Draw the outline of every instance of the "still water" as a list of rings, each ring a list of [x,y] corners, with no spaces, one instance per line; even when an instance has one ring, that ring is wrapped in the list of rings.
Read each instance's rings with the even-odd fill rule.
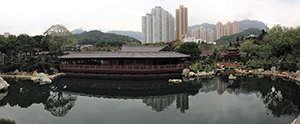
[[[51,85],[45,85],[41,86],[30,81],[26,81],[6,80],[12,86],[5,92],[1,92],[0,97],[0,118],[4,118],[14,120],[20,124],[96,124],[135,123],[151,124],[158,123],[171,123],[175,124],[190,123],[220,123],[224,124],[228,123],[249,124],[267,124],[265,123],[280,124],[290,123],[300,114],[300,90],[299,86],[292,82],[269,77],[239,77],[233,81],[227,79],[225,75],[220,77],[202,78],[197,78],[192,81],[185,79],[183,83],[179,84],[169,83],[167,77],[163,78],[137,79],[133,80],[116,78],[112,79],[90,79],[65,77],[54,80]]]

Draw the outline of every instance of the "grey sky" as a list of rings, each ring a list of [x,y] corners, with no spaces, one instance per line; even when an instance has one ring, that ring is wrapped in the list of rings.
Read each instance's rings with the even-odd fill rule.
[[[248,19],[261,21],[267,23],[269,28],[276,24],[280,24],[284,26],[299,26],[300,22],[298,14],[300,10],[300,0],[86,0],[82,1],[74,0],[53,0],[49,1],[39,0],[7,0],[1,1],[0,14],[0,33],[9,32],[16,35],[24,33],[31,35],[37,35],[41,34],[54,24],[61,24],[68,28],[71,31],[80,28],[87,31],[96,29],[101,31],[118,30],[124,30],[141,31],[141,17],[147,13],[151,13],[151,9],[156,6],[160,6],[175,16],[175,9],[182,5],[188,8],[188,20],[189,26],[204,23],[211,23],[215,24],[219,21],[226,24],[228,21]]]

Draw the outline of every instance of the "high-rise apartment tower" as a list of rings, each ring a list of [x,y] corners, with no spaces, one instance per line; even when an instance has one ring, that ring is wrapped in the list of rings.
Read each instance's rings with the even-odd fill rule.
[[[141,38],[142,43],[154,43],[161,42],[169,40],[175,40],[175,19],[170,13],[159,6],[157,6],[151,10],[151,14],[146,14],[146,16],[143,16],[142,19],[142,40]]]
[[[216,25],[216,39],[218,39],[224,36],[225,34],[225,29],[223,24],[219,21]]]
[[[240,33],[239,32],[239,22],[235,20],[232,24],[232,30],[233,30],[232,34]]]
[[[188,34],[188,9],[182,5],[180,5],[178,10],[177,8],[176,10],[176,39],[182,40],[182,34]]]

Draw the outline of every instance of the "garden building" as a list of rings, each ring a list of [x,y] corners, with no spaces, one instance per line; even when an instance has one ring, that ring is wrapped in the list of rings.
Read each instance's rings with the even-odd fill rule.
[[[235,65],[235,59],[238,59],[246,56],[248,54],[246,53],[241,53],[237,52],[239,51],[239,49],[235,47],[231,47],[227,49],[225,49],[229,52],[227,53],[223,53],[218,57],[221,58],[222,58],[222,62],[226,70],[227,69],[233,69]]]
[[[60,70],[63,72],[70,73],[100,74],[160,74],[169,74],[180,73],[185,68],[189,68],[188,64],[183,64],[184,61],[189,59],[191,55],[188,55],[176,52],[173,49],[166,45],[164,46],[139,46],[123,45],[121,51],[82,51],[78,52],[74,51],[67,52],[67,54],[62,56],[57,57],[61,60]]]

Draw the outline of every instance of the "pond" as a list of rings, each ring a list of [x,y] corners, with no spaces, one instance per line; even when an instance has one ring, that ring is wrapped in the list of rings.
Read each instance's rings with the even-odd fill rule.
[[[93,124],[104,123],[141,123],[145,124],[162,123],[172,123],[176,124],[189,123],[225,123],[262,124],[269,123],[276,124],[291,123],[300,113],[300,89],[298,85],[293,82],[273,77],[239,77],[235,80],[229,80],[224,76],[217,76],[208,78],[195,78],[194,80],[184,79],[184,82],[179,84],[168,82],[168,78],[156,78],[124,79],[117,78],[109,79],[99,79],[64,77],[54,80],[52,84],[41,86],[30,81],[19,81],[12,79],[6,81],[11,84],[7,92],[0,92],[0,117],[16,121],[17,123],[24,124],[83,124],[88,123]]]

